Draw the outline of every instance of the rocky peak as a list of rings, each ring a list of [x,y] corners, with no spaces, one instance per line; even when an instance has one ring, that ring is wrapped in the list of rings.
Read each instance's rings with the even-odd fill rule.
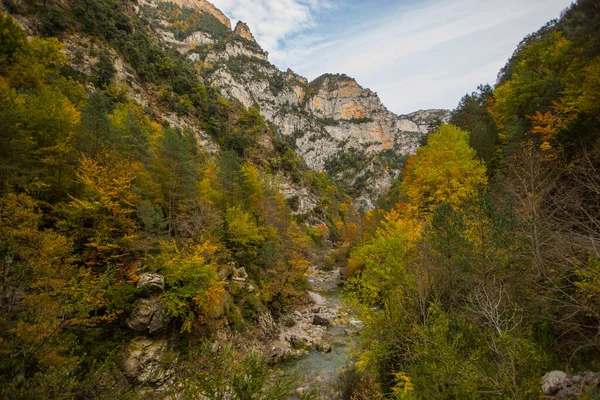
[[[256,42],[254,37],[250,29],[247,24],[241,21],[238,21],[233,34],[244,38],[251,41]]]
[[[405,115],[399,116],[399,125],[401,130],[409,132],[416,132],[424,134],[428,133],[433,126],[439,123],[448,123],[451,117],[451,111],[444,109],[433,109],[429,110],[421,110]]]
[[[370,118],[376,113],[384,112],[385,108],[376,94],[370,90],[362,87],[356,82],[356,80],[345,75],[325,75],[318,78],[310,84],[309,94],[313,95],[308,99],[307,106],[312,113],[320,115],[325,118],[332,118],[335,120],[362,120]]]
[[[223,12],[217,8],[211,3],[205,0],[168,0],[171,2],[183,8],[189,8],[196,9],[203,13],[209,14],[213,16],[218,19],[221,23],[231,29],[231,22],[227,16]]]
[[[296,83],[303,86],[308,87],[309,83],[307,79],[301,76],[296,74],[292,69],[288,68],[286,72],[284,77],[287,82]]]

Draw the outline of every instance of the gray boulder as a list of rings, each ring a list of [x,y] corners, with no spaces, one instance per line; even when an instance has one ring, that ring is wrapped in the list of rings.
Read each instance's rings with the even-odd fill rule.
[[[326,318],[319,315],[314,315],[312,321],[313,325],[325,326],[329,326],[330,324],[330,323],[329,319]]]
[[[143,332],[147,331],[152,334],[160,331],[166,328],[170,324],[171,319],[159,298],[152,298],[150,299],[138,299],[135,304],[134,309],[126,322],[127,326],[134,331]]]
[[[290,343],[295,347],[302,347],[306,346],[308,342],[307,339],[307,338],[295,335],[292,335],[289,339]]]
[[[571,386],[572,383],[569,377],[565,372],[559,371],[553,371],[544,375],[542,379],[542,390],[544,395],[548,396],[552,396],[558,393],[558,392]]]
[[[140,276],[139,282],[138,280],[137,284],[137,288],[143,290],[146,294],[159,293],[165,290],[165,280],[163,276],[158,274],[152,273],[145,273]]]

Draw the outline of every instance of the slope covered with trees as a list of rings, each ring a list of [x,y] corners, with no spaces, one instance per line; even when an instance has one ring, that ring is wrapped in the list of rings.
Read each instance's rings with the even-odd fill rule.
[[[574,372],[600,369],[600,269],[600,207],[600,145],[599,26],[600,6],[595,0],[581,0],[565,11],[562,17],[524,39],[499,75],[496,87],[480,86],[478,91],[464,97],[452,116],[451,124],[429,136],[427,145],[408,161],[402,182],[389,197],[399,199],[389,212],[376,211],[367,216],[366,239],[352,250],[349,258],[350,300],[357,308],[364,323],[357,366],[364,372],[362,381],[353,380],[358,398],[371,398],[373,390],[397,398],[539,398],[541,377],[550,370]],[[598,389],[583,386],[569,389],[571,395],[598,396]]]
[[[149,328],[153,347],[167,337],[169,345],[157,366],[162,371],[178,371],[180,394],[208,391],[240,397],[280,398],[290,391],[287,380],[265,388],[266,360],[256,354],[227,347],[217,351],[203,342],[217,332],[234,332],[251,341],[259,337],[258,321],[267,314],[276,319],[287,306],[307,301],[305,270],[321,254],[329,251],[324,240],[343,238],[345,214],[338,210],[344,199],[322,174],[309,171],[260,115],[259,110],[224,100],[215,90],[200,84],[191,65],[177,55],[150,46],[137,48],[159,58],[155,61],[140,61],[138,73],[145,84],[160,85],[170,100],[159,107],[185,107],[221,148],[217,154],[202,149],[196,131],[158,122],[153,110],[134,103],[126,86],[115,83],[111,45],[133,57],[119,37],[137,22],[119,2],[89,2],[70,13],[33,3],[28,6],[41,12],[41,24],[51,11],[54,29],[77,25],[55,26],[58,18],[70,18],[84,11],[83,28],[108,47],[99,55],[92,77],[75,73],[57,38],[28,37],[9,15],[0,15],[0,353],[0,394],[8,398],[75,398],[134,397],[133,387],[154,382],[123,380],[121,361],[128,346],[132,352],[140,339],[130,315],[146,306],[159,304]],[[298,222],[278,189],[282,174],[320,194],[321,230]],[[144,273],[157,273],[164,278],[164,290],[150,296],[136,284]],[[181,66],[181,70],[153,70],[163,64]],[[150,41],[139,25],[133,34]],[[245,273],[243,286],[232,278]],[[87,26],[93,21],[107,26]]]

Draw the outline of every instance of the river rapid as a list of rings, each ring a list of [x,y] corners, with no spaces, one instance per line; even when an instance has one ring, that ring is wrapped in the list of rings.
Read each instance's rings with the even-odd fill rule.
[[[339,270],[326,272],[315,269],[311,269],[308,274],[309,292],[314,304],[296,311],[293,316],[297,323],[281,335],[296,345],[296,355],[278,365],[275,372],[279,377],[294,376],[298,378],[300,385],[298,392],[310,390],[318,390],[325,399],[331,388],[331,383],[342,369],[352,363],[351,351],[356,342],[361,323],[353,317],[351,310],[343,306],[341,298],[343,281]]]

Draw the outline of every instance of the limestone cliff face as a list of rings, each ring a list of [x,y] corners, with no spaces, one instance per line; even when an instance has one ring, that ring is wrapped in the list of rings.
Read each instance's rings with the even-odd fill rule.
[[[353,79],[344,75],[325,75],[311,82],[289,70],[284,73],[268,62],[268,54],[260,48],[247,25],[239,21],[232,32],[228,20],[223,19],[210,3],[202,0],[176,0],[180,6],[192,7],[216,15],[229,31],[225,36],[206,31],[188,32],[186,37],[176,37],[158,16],[155,22],[165,44],[173,46],[204,69],[206,82],[219,89],[224,97],[237,100],[246,106],[258,105],[264,117],[278,128],[281,134],[292,138],[296,153],[314,170],[327,172],[343,185],[351,188],[357,202],[366,208],[372,208],[377,198],[386,192],[403,167],[406,156],[415,152],[422,136],[428,132],[431,126],[449,119],[450,113],[446,110],[424,110],[401,117],[389,111],[374,92],[361,86]],[[300,196],[301,189],[285,190],[291,196]],[[309,208],[313,203],[306,201],[302,208]],[[156,6],[161,0],[151,0]]]

